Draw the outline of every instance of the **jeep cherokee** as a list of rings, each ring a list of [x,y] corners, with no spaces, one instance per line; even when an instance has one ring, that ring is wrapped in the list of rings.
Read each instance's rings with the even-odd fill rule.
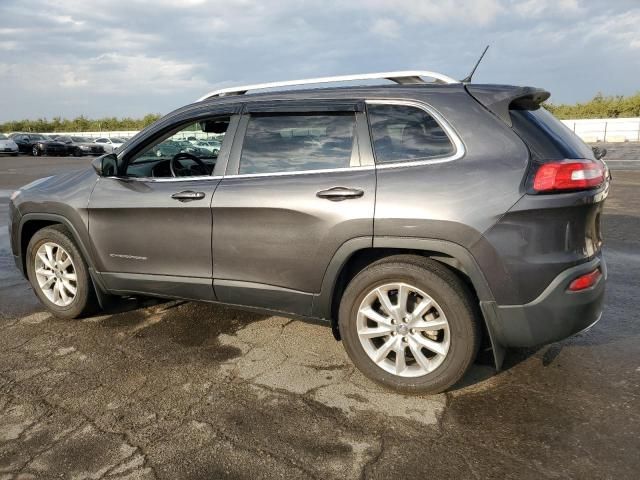
[[[492,351],[499,369],[506,347],[534,346],[559,340],[592,326],[601,316],[607,269],[601,253],[601,211],[610,186],[610,174],[603,160],[540,105],[550,94],[538,88],[462,83],[435,72],[393,72],[236,87],[217,91],[164,117],[129,140],[117,153],[96,158],[91,168],[38,180],[12,194],[10,234],[16,265],[24,272],[40,300],[56,317],[76,318],[118,296],[135,295],[214,302],[328,323],[356,366],[372,380],[405,393],[442,392],[459,380],[474,360],[483,341]],[[219,152],[168,152],[157,146],[196,132],[201,139],[224,137]],[[385,78],[398,84],[287,90],[287,86],[326,82]]]

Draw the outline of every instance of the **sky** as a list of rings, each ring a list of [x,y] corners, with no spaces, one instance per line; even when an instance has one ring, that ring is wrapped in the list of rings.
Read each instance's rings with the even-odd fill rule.
[[[0,0],[0,121],[57,116],[67,117],[142,116],[148,113],[167,113],[214,89],[241,84],[332,75],[398,70],[435,70],[459,79],[465,77],[487,43],[491,46],[473,81],[480,83],[502,83],[539,86],[551,91],[554,104],[589,100],[597,93],[624,95],[640,92],[640,0],[326,0],[313,2],[301,0]]]

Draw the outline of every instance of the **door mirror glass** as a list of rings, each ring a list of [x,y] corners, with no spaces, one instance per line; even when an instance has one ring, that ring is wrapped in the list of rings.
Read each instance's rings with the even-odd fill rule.
[[[117,156],[111,152],[110,154],[106,154],[96,158],[91,162],[92,166],[98,175],[103,177],[112,176],[116,176],[118,171],[117,164]]]
[[[607,149],[596,146],[595,146],[591,148],[595,157],[595,158],[599,160],[605,157],[607,153]]]

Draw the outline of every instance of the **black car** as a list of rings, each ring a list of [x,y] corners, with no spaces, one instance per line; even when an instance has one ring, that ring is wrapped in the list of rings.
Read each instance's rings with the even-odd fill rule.
[[[67,155],[68,151],[67,146],[63,143],[52,139],[45,135],[36,133],[14,133],[8,136],[13,139],[18,146],[20,152],[27,153],[34,156],[47,155]]]
[[[68,154],[80,157],[84,155],[100,155],[105,153],[104,148],[100,145],[93,143],[93,141],[87,138],[78,136],[59,136],[55,138],[55,142],[60,142],[66,145]]]
[[[25,273],[43,304],[58,317],[75,318],[118,296],[142,295],[212,302],[328,323],[356,366],[373,381],[406,392],[440,392],[462,378],[481,348],[492,349],[499,368],[506,347],[529,347],[556,341],[591,327],[602,316],[607,270],[602,252],[601,217],[611,178],[604,161],[540,105],[551,94],[539,88],[466,83],[434,72],[389,72],[266,85],[284,90],[287,85],[351,80],[390,79],[400,85],[348,87],[247,94],[265,85],[231,88],[209,93],[196,102],[176,110],[141,132],[117,152],[94,159],[92,168],[39,180],[15,192],[10,203],[10,234],[16,265]],[[159,143],[192,132],[194,124],[199,125],[198,137],[225,133],[219,155],[203,159],[190,152],[157,152]]]

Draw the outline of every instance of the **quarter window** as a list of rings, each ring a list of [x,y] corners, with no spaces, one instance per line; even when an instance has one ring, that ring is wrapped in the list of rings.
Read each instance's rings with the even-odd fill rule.
[[[239,169],[239,174],[253,174],[345,168],[358,163],[354,146],[355,114],[291,115],[252,116],[249,121],[242,150]]]
[[[367,108],[376,159],[376,163],[386,163],[427,159],[448,156],[454,154],[455,148],[445,131],[429,113],[419,108],[405,105],[371,104]]]

